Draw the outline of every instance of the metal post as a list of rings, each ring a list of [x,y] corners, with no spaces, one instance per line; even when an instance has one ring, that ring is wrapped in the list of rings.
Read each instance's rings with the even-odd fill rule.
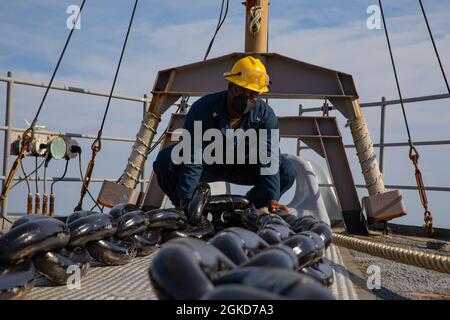
[[[13,77],[13,73],[10,71],[8,71],[7,75],[9,79],[7,83],[6,103],[5,124],[7,128],[4,138],[4,144],[3,167],[3,175],[6,176],[8,175],[9,163],[10,152],[10,148],[12,132],[12,125],[11,121],[12,115],[13,93],[13,86],[14,82]],[[8,203],[8,199],[6,198],[2,204],[2,214],[7,217]],[[2,186],[3,187],[6,182],[4,179]]]
[[[269,0],[247,0],[245,4],[246,8],[245,40],[245,52],[267,53],[268,47],[268,6]]]
[[[300,156],[301,146],[301,141],[298,137],[297,142],[297,150],[296,152],[297,156]],[[302,116],[303,114],[303,108],[302,104],[299,104],[299,116]]]
[[[370,196],[384,193],[386,191],[384,184],[383,177],[380,170],[376,155],[366,121],[360,107],[359,100],[353,100],[353,104],[356,116],[354,119],[349,120],[349,125],[362,171],[367,187]]]
[[[380,136],[379,157],[379,162],[380,172],[384,173],[383,172],[384,152],[385,135],[385,131],[386,105],[386,98],[382,96],[381,103],[381,109]]]
[[[142,181],[141,186],[141,192],[143,193],[145,190],[145,162],[143,166],[142,165],[141,176]],[[147,94],[144,94],[143,111],[143,116],[144,118],[148,107],[148,105]]]

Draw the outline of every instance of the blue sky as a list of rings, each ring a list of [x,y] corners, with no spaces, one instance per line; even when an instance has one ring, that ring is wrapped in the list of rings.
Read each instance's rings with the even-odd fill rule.
[[[269,49],[296,59],[353,74],[362,102],[379,100],[383,95],[388,99],[396,99],[397,95],[383,30],[370,30],[366,28],[367,7],[378,2],[374,0],[271,0]],[[150,93],[157,70],[201,60],[216,24],[221,1],[202,0],[180,1],[140,0],[115,92],[138,97]],[[12,70],[17,78],[48,81],[68,33],[66,8],[70,5],[82,3],[74,0],[30,0],[12,1],[0,0],[0,74],[5,75],[8,70]],[[87,0],[81,19],[81,30],[76,31],[64,58],[55,82],[100,91],[109,91],[134,0]],[[416,0],[384,0],[384,5],[404,97],[446,93],[418,4]],[[96,134],[107,99],[53,91],[49,95],[39,123],[57,131]],[[450,140],[450,115],[449,100],[408,105],[407,109],[414,140]],[[240,1],[231,0],[229,15],[215,42],[210,57],[218,56],[243,49],[243,7]],[[450,76],[450,2],[443,0],[423,0],[448,75]],[[113,101],[104,135],[135,137],[142,114],[142,106],[137,103]],[[449,146],[419,147],[424,178],[427,185],[450,186],[450,175],[446,166],[450,155]],[[95,177],[118,177],[122,172],[131,148],[130,144],[105,142],[94,172]],[[407,157],[408,148],[396,148],[385,151],[385,179],[387,184],[414,184],[413,168]],[[44,92],[40,89],[15,86],[13,125],[24,128],[24,118],[30,120]],[[406,136],[399,106],[388,107],[388,115],[386,140],[392,142],[405,141]],[[78,183],[71,183],[64,187],[56,187],[57,211],[61,214],[67,214],[75,204],[80,187]],[[434,215],[437,226],[450,227],[450,219],[447,213],[447,193],[429,192],[430,208]],[[416,191],[403,191],[409,215],[395,221],[421,225],[423,212]],[[270,103],[279,115],[296,115],[299,102],[308,106],[319,106],[319,101],[276,101]],[[25,186],[20,186],[11,193],[10,211],[25,211]],[[378,143],[380,111],[368,108],[365,112],[374,141]],[[353,150],[349,149],[348,154],[356,183],[364,183]],[[0,82],[0,122],[4,123],[5,84]],[[352,143],[344,119],[336,113],[346,143]],[[63,162],[53,162],[49,172],[49,176],[59,176],[63,169]],[[294,152],[295,141],[284,141],[284,152]],[[76,161],[69,165],[69,176],[78,177]],[[323,161],[307,150],[304,156],[323,164]],[[33,161],[25,160],[26,170],[32,170]],[[83,153],[84,166],[89,159],[89,151]],[[145,166],[149,174],[154,154]],[[286,203],[293,194],[292,189],[283,199]],[[87,151],[91,142],[80,140]],[[100,185],[94,185],[91,190],[96,193]],[[164,115],[163,126],[169,118]],[[364,190],[359,190],[361,197],[365,194]]]

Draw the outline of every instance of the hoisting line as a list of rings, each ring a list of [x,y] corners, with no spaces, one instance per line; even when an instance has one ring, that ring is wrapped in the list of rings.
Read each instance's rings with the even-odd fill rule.
[[[101,150],[101,137],[107,114],[109,110],[110,104],[118,75],[127,43],[130,31],[135,14],[137,5],[139,0],[135,0],[135,2],[125,38],[120,57],[116,70],[113,82],[108,99],[101,125],[96,138],[93,143],[91,147],[92,153],[91,159],[87,167],[85,176],[83,181],[82,188],[80,192],[80,198],[78,203],[74,210],[77,211],[83,210],[82,209],[83,200],[85,195],[88,190],[89,184],[93,171],[95,164],[95,160],[96,156]]]
[[[421,172],[419,168],[418,159],[419,161],[419,154],[412,141],[409,127],[405,109],[396,68],[389,37],[387,28],[383,9],[381,0],[378,0],[382,17],[385,33],[390,55],[393,70],[397,87],[404,120],[407,132],[408,138],[408,143],[410,148],[409,153],[409,157],[413,164],[415,168],[415,176],[421,202],[423,207],[425,211],[424,216],[425,227],[429,236],[431,237],[434,235],[433,224],[433,218],[431,213],[428,208],[428,202],[424,185]]]
[[[54,189],[54,185],[58,182],[62,181],[65,177],[67,172],[69,161],[71,159],[67,158],[66,157],[66,161],[64,171],[61,177],[60,177],[52,182],[51,185],[50,189],[51,191],[50,195],[49,214],[52,218],[53,217],[55,212],[55,202]],[[81,157],[81,154],[79,154],[79,157]]]
[[[32,212],[32,196],[30,184],[22,162],[20,162],[20,166],[25,178],[24,178],[26,182],[28,192],[27,199],[27,214],[31,214]]]
[[[13,164],[3,187],[2,192],[0,198],[0,205],[7,198],[10,187],[20,163],[25,156],[29,145],[34,137],[34,128],[37,122],[40,113],[54,79],[58,70],[63,57],[67,47],[69,43],[75,28],[73,27],[70,31],[66,41],[63,49],[60,55],[56,66],[53,72],[51,79],[48,84],[43,97],[33,120],[29,128],[25,130],[22,136],[22,145],[19,154]],[[74,27],[77,23],[84,6],[86,0],[83,0],[79,11],[77,16],[73,22]],[[3,211],[1,215],[4,220],[5,220],[11,223],[11,221],[5,217],[5,213]]]
[[[222,0],[220,13],[217,25],[214,33],[212,39],[211,39],[206,51],[204,58],[204,62],[206,60],[209,54],[214,42],[219,30],[221,30],[220,29],[225,21],[228,13],[229,5],[229,0],[227,0],[226,7],[225,6],[225,11],[223,14],[224,4],[224,0]]]
[[[427,18],[425,10],[422,3],[422,0],[419,0],[419,2],[424,19],[432,42],[435,53],[436,56],[441,70],[445,84],[450,95],[450,87],[444,70],[440,57],[437,47],[435,43],[433,35]]]

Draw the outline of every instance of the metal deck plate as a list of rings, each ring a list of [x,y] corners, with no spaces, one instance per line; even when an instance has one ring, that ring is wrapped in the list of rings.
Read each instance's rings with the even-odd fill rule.
[[[145,257],[139,257],[134,259],[128,264],[121,266],[104,266],[99,264],[91,266],[86,276],[81,279],[81,289],[70,289],[66,286],[53,286],[46,280],[42,278],[38,279],[35,287],[26,297],[26,299],[33,300],[142,300],[157,299],[150,283],[147,270],[152,258],[155,254]],[[332,265],[335,273],[335,281],[330,289],[336,298],[340,300],[357,299],[356,294],[344,265],[338,248],[331,244],[326,253],[326,258],[332,261]]]
[[[38,300],[126,300],[132,299],[135,300],[141,300],[156,299],[156,298],[149,280],[147,269],[153,255],[145,257],[139,257],[134,259],[128,264],[121,266],[114,266],[92,265],[85,276],[81,280],[81,289],[70,289],[66,286],[51,286],[47,280],[40,278],[37,280],[36,285],[25,299]]]

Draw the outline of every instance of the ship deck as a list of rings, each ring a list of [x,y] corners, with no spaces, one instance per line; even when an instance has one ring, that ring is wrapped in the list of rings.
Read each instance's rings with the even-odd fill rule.
[[[367,300],[382,299],[401,299],[450,299],[450,275],[395,262],[345,248],[336,246],[332,244],[326,252],[325,258],[330,260],[335,274],[335,281],[329,288],[337,300],[348,300],[363,299]],[[157,299],[150,282],[148,275],[149,264],[156,253],[145,257],[137,257],[127,264],[122,266],[106,266],[94,261],[87,273],[81,280],[80,289],[70,289],[66,286],[54,286],[42,277],[38,277],[35,286],[25,298],[33,300],[148,300]],[[370,237],[357,237],[411,249],[421,250],[427,252],[450,256],[448,239],[440,240],[434,240],[421,236],[415,236],[411,234],[392,234],[385,236],[378,232],[372,232]],[[367,284],[369,275],[368,267],[374,265],[380,267],[380,288],[369,289]],[[344,229],[334,228],[333,232],[342,233]]]
[[[46,280],[42,278],[37,279],[36,285],[26,297],[26,299],[37,300],[150,300],[157,299],[152,287],[148,275],[147,269],[155,253],[146,257],[139,257],[134,259],[128,264],[121,266],[104,266],[94,262],[87,274],[81,280],[80,289],[70,289],[66,286],[53,286]],[[329,288],[338,300],[348,300],[359,299],[352,284],[350,274],[348,273],[339,250],[336,246],[331,245],[326,254],[326,258],[332,261],[332,265],[335,273],[335,281]]]

